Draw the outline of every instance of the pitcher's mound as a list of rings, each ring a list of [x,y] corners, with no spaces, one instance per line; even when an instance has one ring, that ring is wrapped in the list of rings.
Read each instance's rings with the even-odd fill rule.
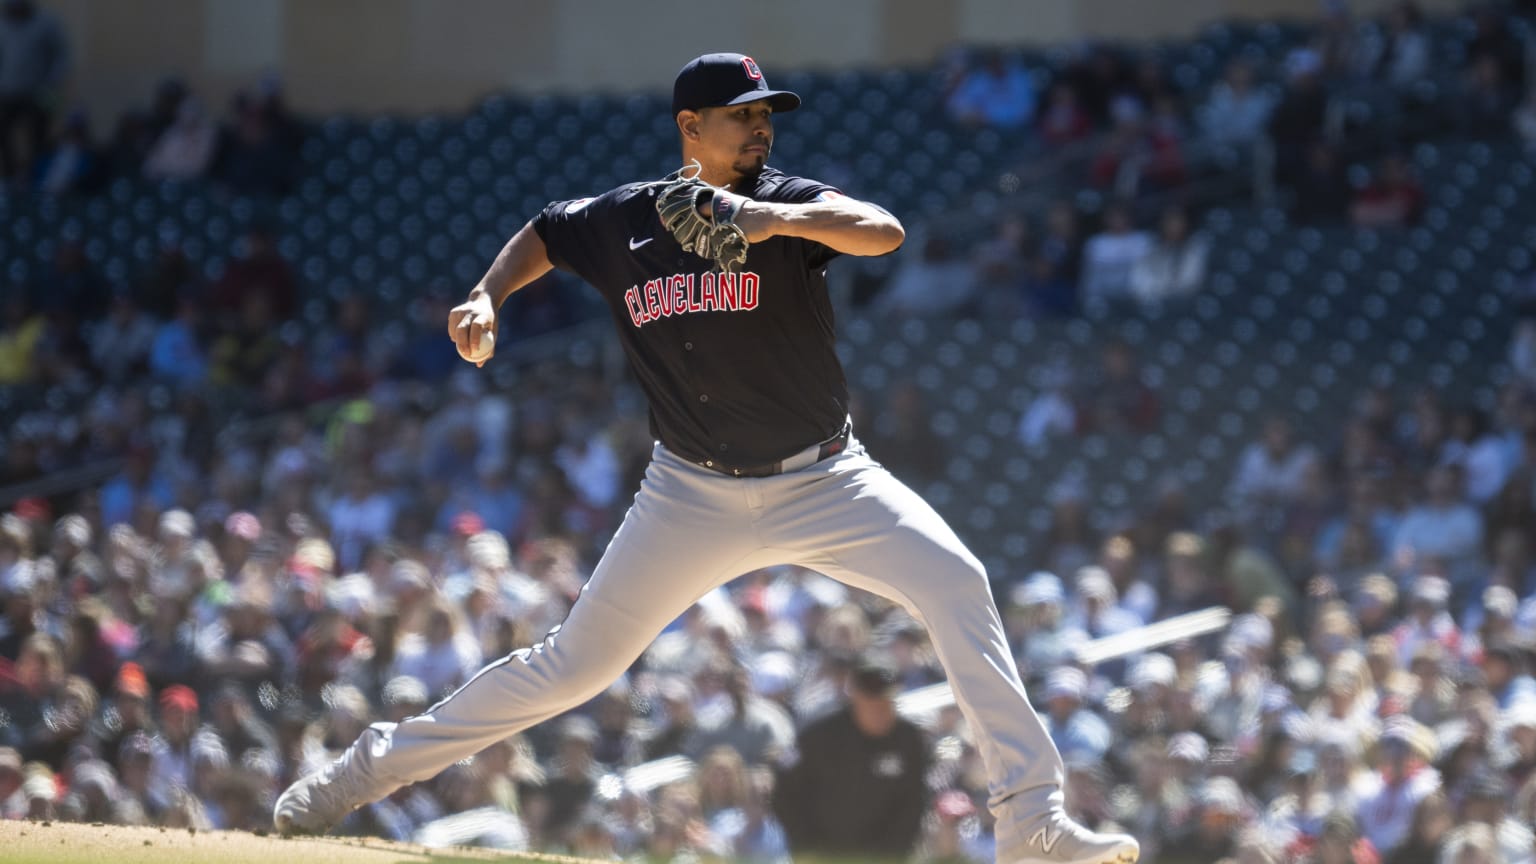
[[[284,838],[239,832],[190,832],[186,830],[57,822],[0,821],[0,860],[12,864],[214,864],[402,864],[472,862],[580,861],[466,848],[436,849],[369,838]]]

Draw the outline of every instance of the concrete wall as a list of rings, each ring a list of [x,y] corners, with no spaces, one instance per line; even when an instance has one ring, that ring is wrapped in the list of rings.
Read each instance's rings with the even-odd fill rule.
[[[100,118],[145,100],[156,79],[178,72],[218,110],[236,87],[247,86],[266,70],[280,71],[294,105],[304,111],[413,112],[460,109],[486,93],[508,90],[602,90],[665,89],[686,59],[711,50],[737,50],[757,57],[771,77],[774,70],[927,63],[954,43],[1045,43],[1092,37],[1132,39],[1186,34],[1213,20],[1243,17],[1314,16],[1320,0],[776,0],[759,3],[687,0],[115,0],[40,0],[64,19],[77,49],[72,98]],[[1364,15],[1390,0],[1357,0],[1352,5]],[[1454,8],[1458,0],[1431,0],[1430,7]]]

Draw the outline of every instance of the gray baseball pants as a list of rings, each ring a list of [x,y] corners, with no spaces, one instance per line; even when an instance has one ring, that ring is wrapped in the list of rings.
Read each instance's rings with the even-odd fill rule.
[[[842,453],[797,471],[764,478],[734,478],[694,465],[658,444],[638,495],[567,618],[540,643],[488,665],[452,695],[423,714],[395,724],[377,723],[359,739],[348,758],[375,801],[403,785],[420,781],[504,738],[584,703],[615,681],[669,624],[704,594],[744,573],[773,565],[796,564],[897,602],[926,627],[962,711],[975,735],[988,777],[990,807],[998,818],[998,848],[1011,848],[1024,824],[1062,801],[1063,761],[1027,699],[981,564],[926,502],[876,463],[854,439]]]

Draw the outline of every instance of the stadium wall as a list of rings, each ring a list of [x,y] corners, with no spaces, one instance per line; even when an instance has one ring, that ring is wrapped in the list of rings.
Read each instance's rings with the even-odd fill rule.
[[[414,113],[458,110],[489,92],[553,90],[609,91],[665,87],[685,59],[708,50],[738,50],[755,55],[771,70],[927,63],[955,43],[1060,43],[1086,37],[1129,39],[1184,35],[1213,20],[1315,16],[1321,0],[776,0],[772,3],[703,3],[696,0],[217,0],[42,0],[63,18],[74,42],[75,72],[68,99],[102,118],[143,102],[161,77],[178,73],[217,111],[238,87],[249,87],[264,71],[278,70],[294,107],[307,112]],[[1351,4],[1362,16],[1387,5],[1390,0],[1357,0]],[[1452,10],[1460,0],[1428,0],[1426,7]]]

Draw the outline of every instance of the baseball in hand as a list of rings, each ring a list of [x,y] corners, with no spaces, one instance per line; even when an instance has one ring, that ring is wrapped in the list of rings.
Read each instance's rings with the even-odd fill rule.
[[[482,362],[490,357],[493,353],[495,341],[495,335],[493,331],[487,330],[480,334],[477,348],[473,346],[466,352],[462,352],[465,359],[470,362],[477,363]]]

